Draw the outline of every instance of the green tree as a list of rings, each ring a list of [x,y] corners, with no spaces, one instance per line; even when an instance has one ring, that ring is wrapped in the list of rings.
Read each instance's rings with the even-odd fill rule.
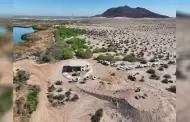
[[[65,48],[64,50],[63,48],[62,54],[62,58],[65,59],[69,59],[73,58],[73,52],[71,48]]]

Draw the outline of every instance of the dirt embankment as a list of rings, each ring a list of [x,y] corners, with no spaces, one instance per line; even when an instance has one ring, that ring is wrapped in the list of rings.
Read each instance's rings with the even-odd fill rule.
[[[29,41],[24,42],[26,43],[18,44],[14,45],[14,54],[21,54],[19,55],[26,54],[31,54],[41,52],[43,52],[50,48],[53,44],[53,35],[54,29],[50,29],[48,30],[38,31],[27,35],[27,39],[28,38],[31,40]]]

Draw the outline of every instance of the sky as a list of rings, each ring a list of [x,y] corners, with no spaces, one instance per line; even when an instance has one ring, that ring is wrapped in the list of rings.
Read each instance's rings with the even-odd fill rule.
[[[167,15],[171,17],[175,17],[176,13],[176,9],[179,10],[190,12],[190,7],[187,5],[190,5],[190,0],[0,0],[0,9],[1,7],[0,15],[4,14],[7,15],[20,16],[24,15],[33,16],[71,16],[73,12],[74,16],[91,16],[103,13],[105,11],[109,8],[127,5],[131,7],[142,7],[157,13]]]

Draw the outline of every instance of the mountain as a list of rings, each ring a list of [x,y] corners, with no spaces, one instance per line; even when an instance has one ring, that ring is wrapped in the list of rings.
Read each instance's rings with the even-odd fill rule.
[[[135,8],[132,8],[126,5],[127,6],[120,6],[115,8],[111,8],[107,10],[103,13],[99,15],[94,16],[97,17],[122,17],[137,18],[145,18],[143,17],[152,18],[170,18],[167,16],[158,14],[150,11],[144,8],[139,7]]]

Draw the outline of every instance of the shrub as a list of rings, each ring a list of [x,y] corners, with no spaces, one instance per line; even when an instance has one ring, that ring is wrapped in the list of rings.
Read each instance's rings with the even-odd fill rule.
[[[159,67],[158,69],[159,71],[163,71],[165,69],[163,67]]]
[[[93,51],[93,53],[106,52],[108,52],[108,49],[104,47],[100,48],[95,48]]]
[[[137,61],[136,57],[134,55],[130,54],[131,55],[124,56],[123,61],[133,62]]]
[[[28,34],[23,34],[21,37],[22,40],[26,41],[30,41],[30,37],[29,39]]]
[[[100,122],[100,120],[103,115],[103,109],[101,108],[102,109],[98,109],[95,114],[95,115],[92,116],[91,119],[92,122]]]
[[[73,58],[73,53],[72,49],[68,48],[64,48],[66,49],[63,49],[62,54],[62,58],[65,59],[69,59]]]
[[[174,86],[172,86],[169,88],[166,89],[171,92],[176,93],[176,86],[172,85]]]
[[[131,75],[130,76],[129,74],[128,79],[132,81],[136,81],[136,77],[135,77]]]
[[[111,73],[111,76],[116,76],[116,74],[115,73]]]
[[[85,59],[91,58],[93,54],[92,53],[90,49],[86,49],[85,52],[83,49],[79,49],[78,51],[77,49],[76,55],[77,57]]]
[[[140,62],[142,64],[147,64],[147,61],[145,59],[141,59]]]
[[[48,87],[48,92],[52,92],[56,89],[54,85],[50,85],[52,86]]]
[[[115,56],[110,55],[106,55],[108,56],[102,54],[98,56],[97,56],[96,60],[100,60],[113,61],[114,57]]]
[[[71,93],[72,92],[68,91],[65,93],[66,97],[70,97]]]
[[[168,84],[168,79],[163,79],[161,82],[165,84]]]
[[[150,69],[146,71],[148,72],[147,73],[151,74],[155,74],[155,70],[154,69]]]
[[[162,77],[169,79],[172,77],[168,74],[167,74]]]
[[[58,85],[62,85],[64,83],[61,81],[56,81],[55,84]]]
[[[75,94],[71,100],[71,101],[75,101],[74,102],[78,100],[79,98],[79,96]]]
[[[62,92],[63,90],[64,89],[60,88],[56,91],[58,92]]]
[[[173,80],[170,80],[167,82],[172,83],[173,83]]]
[[[29,79],[30,75],[30,73],[26,71],[22,70],[18,70],[16,74],[13,78],[13,83],[23,83],[24,81],[24,83]]]
[[[148,61],[152,62],[155,62],[156,60],[153,58]]]
[[[151,74],[150,76],[150,80],[151,79],[159,80],[161,78],[155,74]]]
[[[30,114],[35,111],[36,111],[37,106],[38,102],[38,97],[37,97],[40,90],[39,87],[35,86],[29,86],[28,92],[27,103],[27,107],[28,111]]]
[[[166,64],[163,65],[164,68],[168,68],[168,65]]]
[[[42,62],[47,63],[51,61],[51,58],[49,56],[45,55],[44,55],[41,60]]]
[[[53,99],[60,100],[60,101],[64,99],[65,97],[65,95],[61,94],[59,94],[55,96],[54,95]]]

